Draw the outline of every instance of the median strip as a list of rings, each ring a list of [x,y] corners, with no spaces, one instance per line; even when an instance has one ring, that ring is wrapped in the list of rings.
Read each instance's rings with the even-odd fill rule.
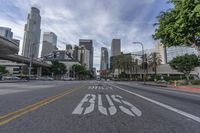
[[[67,95],[80,89],[81,88],[75,88],[77,89],[72,89],[50,97],[45,99],[33,104],[27,106],[23,108],[17,110],[11,113],[3,115],[4,116],[0,116],[0,126],[4,125],[14,120],[19,117],[23,116],[24,115],[41,107],[48,104],[53,102]]]

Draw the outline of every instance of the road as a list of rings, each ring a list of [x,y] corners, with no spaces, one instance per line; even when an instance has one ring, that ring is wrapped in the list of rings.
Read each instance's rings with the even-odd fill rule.
[[[89,81],[30,81],[32,82],[16,83],[4,83],[0,84],[0,133],[199,133],[200,129],[200,94],[171,90],[166,88],[162,88],[142,85],[135,82],[123,82]]]

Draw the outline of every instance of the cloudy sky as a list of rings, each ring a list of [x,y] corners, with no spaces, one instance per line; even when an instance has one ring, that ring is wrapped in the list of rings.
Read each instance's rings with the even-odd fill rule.
[[[30,11],[31,5],[39,8],[41,13],[42,21],[41,29],[43,34],[44,31],[51,31],[57,34],[58,38],[58,49],[64,49],[65,45],[60,42],[64,42],[72,44],[78,44],[79,39],[94,39],[94,66],[99,68],[100,60],[100,47],[104,46],[110,50],[110,47],[112,38],[120,38],[122,42],[122,52],[129,52],[141,50],[140,46],[132,45],[131,42],[136,41],[140,41],[144,43],[145,49],[153,48],[156,42],[152,39],[151,35],[153,34],[154,30],[153,24],[156,22],[156,16],[158,16],[160,12],[169,8],[169,6],[167,3],[168,0],[0,0],[0,26],[10,27],[14,33],[14,37],[21,40],[21,45],[23,41],[24,29],[25,22],[26,24],[27,15]]]

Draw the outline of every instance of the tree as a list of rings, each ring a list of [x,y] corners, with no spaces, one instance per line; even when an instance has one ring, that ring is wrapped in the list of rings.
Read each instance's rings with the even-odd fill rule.
[[[1,65],[0,66],[0,75],[7,73],[9,71],[7,71],[5,66]]]
[[[1,65],[0,66],[0,80],[2,80],[2,75],[8,73],[8,71],[7,71],[5,66]]]
[[[180,72],[184,73],[187,79],[188,80],[189,80],[189,76],[191,71],[196,67],[200,65],[200,63],[198,57],[195,55],[190,55],[186,54],[183,56],[179,56],[175,58],[171,61],[170,60],[169,64],[171,67],[172,68],[178,71],[179,72]]]
[[[91,72],[87,70],[86,69],[85,67],[81,65],[76,64],[72,66],[73,71],[75,72],[75,76],[79,78],[80,79],[84,78],[88,76],[91,76]]]
[[[200,1],[198,0],[169,0],[169,2],[173,4],[174,6],[175,7],[165,12],[161,12],[158,18],[159,23],[155,24],[157,27],[153,36],[154,39],[159,40],[160,40],[163,45],[168,47],[173,46],[187,45],[192,46],[192,45],[199,49],[200,47]]]
[[[65,64],[61,63],[60,63],[57,61],[52,61],[51,71],[54,75],[56,78],[60,78],[61,76],[62,75],[66,73],[67,71]]]
[[[157,75],[157,66],[160,65],[161,65],[162,59],[161,60],[161,55],[158,53],[154,52],[150,54],[147,59],[148,65],[149,67],[153,69],[154,73],[154,79],[156,79]]]
[[[131,67],[136,63],[132,61],[134,60],[133,59],[131,55],[132,54],[123,54],[113,57],[113,68],[114,70],[117,69],[121,71],[118,73],[122,73],[122,72],[126,73],[126,71],[131,72],[129,71],[133,68]]]

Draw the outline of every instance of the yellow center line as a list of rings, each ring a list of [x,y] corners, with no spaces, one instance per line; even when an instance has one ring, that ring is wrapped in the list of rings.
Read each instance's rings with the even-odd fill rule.
[[[80,89],[81,88],[75,88],[77,89],[72,89],[61,93],[57,95],[47,98],[38,102],[34,104],[29,105],[23,108],[19,109],[18,110],[8,114],[1,116],[0,117],[0,126],[4,125],[14,120],[19,117],[23,116],[24,115],[41,107],[48,104],[53,102],[59,99],[60,99],[65,96]]]

